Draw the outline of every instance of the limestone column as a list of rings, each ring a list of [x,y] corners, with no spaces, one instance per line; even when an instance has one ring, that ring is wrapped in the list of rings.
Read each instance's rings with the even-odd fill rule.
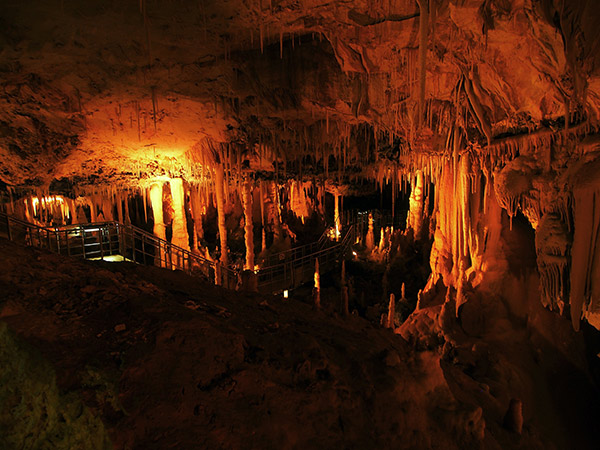
[[[153,213],[154,223],[154,227],[153,231],[155,236],[165,241],[166,239],[166,228],[164,223],[163,210],[163,184],[158,182],[151,185],[150,192],[150,200]],[[165,261],[164,254],[164,249],[161,244],[156,248],[155,259],[155,264],[158,266],[163,266]]]
[[[174,210],[172,227],[173,233],[171,240],[172,244],[189,251],[189,239],[187,231],[186,219],[184,205],[184,197],[183,180],[180,178],[175,178],[170,180],[171,195],[173,202],[173,210]]]
[[[217,207],[219,236],[221,247],[221,254],[220,261],[224,266],[228,266],[227,228],[226,230],[225,216],[224,193],[224,173],[222,164],[218,164],[214,171],[215,177],[215,191]]]

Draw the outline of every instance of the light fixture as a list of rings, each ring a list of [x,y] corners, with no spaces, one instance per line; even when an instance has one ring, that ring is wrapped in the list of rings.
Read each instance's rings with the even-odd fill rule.
[[[288,290],[284,290],[283,293],[283,298],[287,299],[289,297],[289,293]]]

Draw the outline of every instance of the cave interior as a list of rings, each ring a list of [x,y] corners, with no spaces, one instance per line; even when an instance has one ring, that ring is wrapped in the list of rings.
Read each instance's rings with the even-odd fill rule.
[[[2,0],[0,14],[0,449],[320,448],[559,449],[599,448],[600,388],[600,9],[597,0],[343,0]]]

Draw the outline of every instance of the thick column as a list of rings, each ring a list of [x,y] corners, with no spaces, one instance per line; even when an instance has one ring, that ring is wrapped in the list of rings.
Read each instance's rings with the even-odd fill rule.
[[[218,164],[214,171],[215,177],[215,191],[217,207],[219,236],[221,247],[221,255],[220,260],[223,265],[227,267],[228,261],[227,232],[225,221],[224,189],[224,173],[222,165]]]
[[[163,214],[163,188],[162,183],[153,183],[150,189],[150,198],[154,221],[154,227],[153,231],[155,236],[163,240],[166,240],[166,231]],[[161,243],[155,250],[155,265],[162,266],[166,263],[165,259],[164,250]]]
[[[173,202],[173,210],[174,210],[172,227],[173,233],[171,241],[173,245],[189,250],[189,237],[187,231],[186,219],[184,205],[184,198],[183,181],[180,177],[170,180],[171,194]]]

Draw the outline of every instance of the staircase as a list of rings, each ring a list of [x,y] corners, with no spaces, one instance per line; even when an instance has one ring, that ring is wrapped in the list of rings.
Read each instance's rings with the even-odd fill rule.
[[[180,270],[192,276],[197,276],[214,280],[216,284],[232,289],[237,289],[240,277],[239,270],[222,266],[218,263],[170,243],[134,226],[114,221],[56,227],[44,227],[21,220],[0,211],[0,236],[23,245],[38,247],[63,255],[94,259],[118,261],[129,261],[146,265],[154,265],[175,270]],[[268,260],[266,265],[257,272],[258,287],[261,292],[272,293],[294,288],[311,281],[314,273],[315,259],[319,259],[320,272],[324,273],[337,267],[337,263],[354,241],[356,226],[349,226],[340,241],[328,246],[331,241],[324,235],[316,242],[273,255]]]

